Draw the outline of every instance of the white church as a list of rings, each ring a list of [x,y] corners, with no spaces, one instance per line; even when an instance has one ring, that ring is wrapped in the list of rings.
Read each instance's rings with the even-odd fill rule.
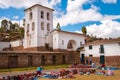
[[[39,4],[35,4],[37,5],[34,5],[26,9],[25,10],[25,28],[24,26],[25,31],[24,46],[24,47],[26,50],[41,51],[51,50],[53,49],[55,51],[74,50],[73,51],[75,50],[83,44],[85,43],[85,36],[82,34],[71,32],[64,31],[55,29],[53,29],[53,12],[54,10],[50,8],[43,6]]]

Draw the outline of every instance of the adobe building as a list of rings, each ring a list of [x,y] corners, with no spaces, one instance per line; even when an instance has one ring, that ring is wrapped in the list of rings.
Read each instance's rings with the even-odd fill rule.
[[[83,55],[87,58],[92,58],[93,62],[99,64],[101,64],[105,63],[106,65],[115,66],[120,66],[120,39],[119,38],[117,39],[113,39],[103,40],[99,40],[92,42],[88,42],[90,43],[85,44],[84,48],[85,50],[81,52],[81,57]]]

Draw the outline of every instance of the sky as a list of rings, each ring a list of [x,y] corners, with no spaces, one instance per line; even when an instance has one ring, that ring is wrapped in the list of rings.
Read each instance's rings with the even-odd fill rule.
[[[6,19],[10,20],[14,23],[16,22],[20,24],[22,27],[22,21],[24,18],[24,9],[25,9],[35,4],[41,4],[43,5],[51,8],[54,9],[53,18],[53,27],[55,28],[57,23],[59,22],[62,30],[73,32],[76,32],[81,33],[81,29],[84,25],[87,29],[87,34],[89,35],[93,34],[91,35],[104,38],[110,38],[108,37],[115,38],[120,37],[120,0],[0,0],[0,21],[4,19]]]

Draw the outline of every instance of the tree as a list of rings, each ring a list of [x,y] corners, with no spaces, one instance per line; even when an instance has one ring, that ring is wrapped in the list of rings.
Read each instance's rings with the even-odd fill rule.
[[[56,28],[57,30],[61,30],[60,25],[58,22]]]
[[[87,34],[87,30],[86,27],[83,26],[82,29],[82,33],[86,35]]]
[[[1,21],[1,27],[6,31],[7,31],[8,23],[9,22],[5,19]]]
[[[12,32],[13,31],[12,28],[12,23],[13,22],[9,21],[10,31]]]
[[[4,33],[4,28],[2,26],[0,29],[0,33]]]
[[[18,23],[14,23],[14,25],[13,23],[11,27],[13,31],[13,32],[17,32],[19,28],[19,27]]]
[[[20,27],[19,30],[20,35],[23,39],[24,35],[24,28]]]

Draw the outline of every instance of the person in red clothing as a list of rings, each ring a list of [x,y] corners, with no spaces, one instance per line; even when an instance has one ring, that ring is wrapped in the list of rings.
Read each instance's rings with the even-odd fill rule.
[[[105,67],[105,64],[103,62],[101,65],[102,69],[106,68]]]
[[[74,67],[77,68],[78,63],[75,61],[74,63]]]

